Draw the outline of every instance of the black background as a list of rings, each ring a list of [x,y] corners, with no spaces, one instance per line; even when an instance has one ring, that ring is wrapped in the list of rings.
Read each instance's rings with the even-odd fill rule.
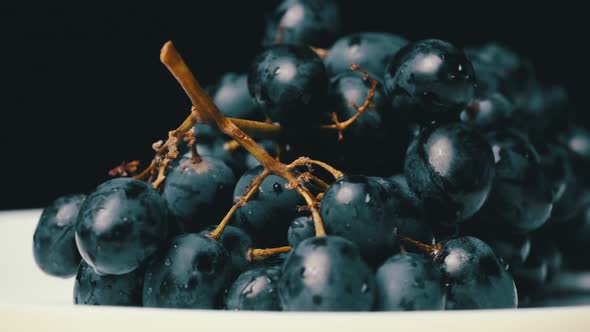
[[[151,143],[162,138],[186,116],[190,105],[180,88],[159,61],[159,49],[165,41],[172,39],[202,84],[210,84],[226,71],[245,72],[252,58],[259,52],[265,14],[273,8],[275,1],[191,1],[192,5],[119,5],[115,7],[56,5],[44,8],[34,5],[0,8],[0,29],[2,33],[1,95],[0,166],[0,209],[42,207],[61,194],[72,192],[86,192],[107,178],[106,170],[124,160],[140,159],[145,162],[151,157]],[[587,16],[582,9],[562,7],[555,3],[544,6],[523,3],[503,5],[485,2],[434,5],[424,2],[393,2],[364,0],[343,2],[345,32],[381,30],[397,33],[411,40],[434,37],[447,40],[461,47],[496,40],[529,57],[535,65],[540,79],[565,85],[582,114],[586,109],[586,102],[589,55],[585,33],[589,27]]]

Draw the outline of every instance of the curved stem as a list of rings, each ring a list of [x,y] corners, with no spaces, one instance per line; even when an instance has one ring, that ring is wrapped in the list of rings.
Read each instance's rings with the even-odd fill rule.
[[[312,182],[316,185],[320,187],[319,189],[323,191],[327,190],[329,186],[329,184],[324,181],[311,173],[312,172],[306,172],[299,174],[297,177],[299,181],[304,183],[307,182]]]
[[[330,173],[335,179],[339,179],[345,175],[340,171],[328,164],[321,161],[311,159],[307,157],[300,157],[287,166],[289,169],[293,169],[297,167],[304,166],[316,165],[322,168]]]
[[[311,193],[303,188],[303,187],[299,185],[295,188],[299,194],[303,197],[306,202],[308,210],[311,214],[312,219],[314,223],[315,231],[315,235],[319,237],[322,236],[326,236],[326,233],[324,225],[318,209],[319,203]]]
[[[243,131],[230,120],[226,118],[213,102],[211,98],[200,85],[180,55],[173,46],[171,42],[167,42],[162,48],[160,55],[161,62],[166,66],[182,87],[190,99],[193,105],[193,113],[199,112],[197,116],[203,122],[216,125],[220,131],[233,138],[258,160],[263,167],[272,173],[282,177],[287,180],[294,189],[303,197],[310,208],[316,229],[316,236],[324,236],[325,232],[322,220],[317,209],[317,202],[310,192],[298,183],[297,179],[290,171],[287,166],[276,160]]]
[[[273,248],[259,249],[253,249],[255,248],[248,249],[247,256],[248,261],[252,262],[253,261],[258,261],[263,260],[271,256],[282,253],[286,253],[293,249],[292,248],[291,246],[284,246],[282,247]]]
[[[239,198],[235,204],[231,208],[227,213],[223,219],[216,228],[216,229],[209,234],[209,237],[218,240],[229,222],[231,218],[238,208],[244,206],[257,190],[264,180],[270,173],[268,170],[264,169],[257,177],[252,180],[248,187],[244,196]]]
[[[371,78],[368,72],[364,71],[360,66],[356,64],[352,64],[350,70],[362,72],[364,80],[371,80],[371,86],[369,90],[366,98],[364,102],[361,106],[358,106],[354,103],[350,103],[351,107],[354,107],[357,111],[354,115],[344,122],[340,122],[335,112],[332,115],[333,124],[320,126],[323,129],[333,129],[338,131],[338,139],[341,140],[343,139],[343,131],[353,124],[362,114],[370,105],[374,97],[378,82],[377,80]]]
[[[149,166],[145,168],[142,172],[132,177],[135,179],[143,180],[147,178],[152,172],[156,165],[156,159],[152,160]]]

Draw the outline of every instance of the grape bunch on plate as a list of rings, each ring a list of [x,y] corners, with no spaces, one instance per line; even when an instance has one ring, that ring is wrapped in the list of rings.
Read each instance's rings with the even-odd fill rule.
[[[245,74],[227,74],[206,93],[170,42],[163,46],[160,59],[180,84],[192,102],[190,114],[178,128],[169,132],[166,140],[154,143],[155,157],[145,169],[138,172],[138,162],[125,163],[110,171],[115,178],[99,185],[93,193],[60,197],[44,210],[34,235],[34,256],[41,270],[63,278],[75,275],[74,298],[76,304],[243,310],[321,311],[424,310],[506,308],[534,304],[538,294],[566,267],[571,270],[587,269],[590,261],[583,256],[590,233],[590,197],[584,173],[590,163],[590,134],[576,124],[564,89],[537,81],[531,63],[500,44],[490,43],[464,50],[439,39],[409,41],[391,33],[364,32],[343,36],[337,1],[284,0],[269,18],[262,51]]]

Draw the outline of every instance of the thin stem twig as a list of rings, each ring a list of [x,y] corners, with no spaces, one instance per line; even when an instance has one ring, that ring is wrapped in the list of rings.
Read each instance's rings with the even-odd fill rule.
[[[271,256],[282,253],[286,253],[293,249],[292,248],[291,246],[285,246],[281,247],[274,248],[258,249],[250,248],[247,253],[247,258],[250,262],[263,260]]]
[[[328,164],[318,160],[314,160],[307,157],[300,157],[287,166],[290,169],[292,169],[303,166],[307,166],[308,167],[312,165],[316,165],[322,168],[328,172],[336,179],[341,178],[344,174],[340,171]]]
[[[218,240],[233,215],[237,210],[239,208],[245,205],[250,199],[258,189],[264,180],[270,173],[268,170],[264,169],[257,177],[252,180],[248,187],[244,196],[238,198],[236,202],[230,209],[222,220],[216,228],[208,236],[214,239]]]
[[[355,108],[357,112],[347,120],[342,122],[339,121],[336,113],[332,113],[332,119],[333,123],[328,125],[322,125],[321,128],[324,129],[332,129],[338,131],[338,139],[341,140],[343,139],[343,132],[355,122],[362,114],[362,113],[368,109],[375,95],[376,89],[378,84],[377,80],[373,79],[369,76],[368,72],[364,71],[358,64],[351,65],[351,70],[362,72],[364,80],[370,80],[371,85],[364,103],[360,106],[356,105],[353,101],[350,105],[351,107]]]

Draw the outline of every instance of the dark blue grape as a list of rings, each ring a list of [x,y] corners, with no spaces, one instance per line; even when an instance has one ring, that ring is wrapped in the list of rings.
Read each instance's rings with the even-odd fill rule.
[[[392,113],[388,98],[383,90],[382,84],[378,82],[377,86],[369,108],[352,123],[343,133],[343,139],[339,141],[338,135],[335,131],[331,134],[321,138],[325,146],[318,144],[318,138],[310,144],[324,148],[323,153],[318,153],[320,160],[327,160],[336,167],[350,173],[375,174],[381,169],[391,168],[392,158],[402,159],[404,149],[399,145],[395,143],[389,132],[385,122],[391,120]],[[340,122],[346,121],[357,113],[357,109],[350,104],[360,106],[364,104],[371,88],[372,81],[364,78],[363,74],[357,71],[350,71],[332,78],[331,80],[326,109],[336,114]],[[377,154],[369,147],[379,145],[383,142],[391,142],[387,154]]]
[[[566,147],[570,154],[572,159],[572,165],[576,174],[581,174],[586,171],[587,168],[590,164],[590,131],[584,128],[574,126],[562,133],[558,138],[559,143]]]
[[[295,190],[287,188],[288,181],[276,175],[269,175],[262,183],[258,190],[248,202],[237,210],[235,216],[235,226],[242,228],[252,237],[256,247],[269,247],[282,246],[287,243],[287,234],[290,222],[298,216],[298,207],[304,204],[302,199]],[[263,167],[259,166],[243,174],[236,186],[234,192],[234,199],[244,196],[252,180],[263,171]]]
[[[565,190],[560,199],[556,202],[554,204],[549,223],[553,226],[571,224],[583,212],[584,208],[590,204],[590,191],[587,184],[584,183],[585,177],[576,175],[570,168],[567,178],[566,186]]]
[[[561,273],[563,264],[563,256],[562,251],[558,248],[556,242],[551,240],[547,240],[543,245],[542,253],[546,258],[548,267],[547,274],[547,282],[551,282]]]
[[[551,216],[551,224],[562,226],[574,221],[584,211],[582,211],[590,202],[590,183],[584,175],[590,165],[590,135],[585,129],[573,126],[562,132],[557,138],[558,145],[565,151],[567,161],[565,189],[560,199],[555,204]],[[557,156],[561,158],[560,154],[564,152],[562,149],[560,152],[558,147],[559,152]],[[550,176],[549,180],[555,179]]]
[[[220,81],[210,88],[210,94],[215,104],[225,116],[232,118],[237,118],[249,120],[264,121],[264,115],[262,111],[252,99],[249,93],[246,74],[226,73],[221,77]],[[223,139],[222,133],[214,126],[203,124],[198,124],[194,127],[198,143],[212,143],[216,140]]]
[[[544,141],[538,142],[537,140],[534,145],[539,155],[541,168],[550,187],[554,203],[560,200],[563,196],[566,190],[568,181],[572,171],[566,149],[560,145]]]
[[[235,178],[231,169],[223,162],[215,158],[202,156],[200,161],[194,163],[189,156],[181,158],[168,173],[162,189],[162,196],[166,203],[170,212],[175,218],[182,232],[196,232],[209,225],[218,223],[231,206],[232,189],[235,183]]]
[[[142,306],[143,274],[143,270],[139,269],[129,273],[120,275],[98,275],[86,262],[82,261],[77,274],[74,287],[74,304],[93,305],[124,306]]]
[[[590,203],[586,203],[580,210],[577,215],[567,222],[563,222],[555,224],[547,230],[546,235],[549,236],[559,244],[559,249],[563,250],[563,260],[568,269],[572,270],[585,271],[590,270],[590,259],[588,258],[587,249],[590,245]]]
[[[377,270],[376,274],[377,296],[377,303],[376,308],[381,311],[440,310],[445,309],[445,291],[442,276],[440,272],[434,265],[431,259],[427,258],[422,255],[410,253],[402,253],[391,257]]]
[[[538,154],[526,137],[514,131],[495,131],[488,135],[488,140],[492,146],[496,165],[496,175],[491,193],[481,210],[473,218],[472,222],[477,223],[488,229],[501,229],[508,232],[528,232],[540,228],[548,219],[551,213],[553,197],[551,187],[547,182],[540,164]]]
[[[569,98],[565,89],[560,86],[546,86],[536,82],[529,93],[526,101],[526,105],[518,109],[518,116],[527,124],[522,126],[534,137],[546,138],[554,135],[566,130],[572,121],[575,115],[572,107],[569,102]]]
[[[398,52],[400,48],[406,45],[408,41],[401,37],[393,34],[382,32],[364,32],[345,36],[337,40],[331,47],[325,60],[326,68],[330,76],[334,76],[346,72],[350,71],[351,64],[358,64],[365,70],[373,74],[382,79],[387,65],[391,58]]]
[[[447,286],[447,294],[446,309],[479,309],[502,308],[516,308],[518,299],[515,285],[511,276],[500,263],[491,248],[485,242],[473,237],[459,237],[438,244],[440,249],[435,252],[434,261],[440,270]]]
[[[561,253],[552,240],[546,237],[534,236],[531,243],[531,251],[529,256],[523,264],[515,266],[510,270],[515,280],[516,285],[519,291],[519,302],[526,304],[533,300],[544,287],[555,278],[560,271],[562,262]]]
[[[247,74],[225,73],[220,80],[213,88],[213,92],[211,96],[215,104],[222,112],[226,117],[258,121],[264,121],[264,115],[260,109],[252,99],[248,90],[248,79]]]
[[[36,264],[40,268],[46,273],[53,276],[64,277],[69,277],[74,275],[78,269],[81,258],[75,242],[75,233],[74,229],[80,207],[85,198],[85,195],[68,195],[60,197],[43,210],[39,221],[36,227],[33,239],[33,252]]]
[[[471,105],[469,105],[467,109],[462,111],[460,117],[462,121],[482,129],[486,130],[507,125],[514,115],[514,107],[510,101],[505,98],[501,93],[492,93],[485,97],[474,100]]]
[[[590,305],[590,286],[588,282],[590,275],[587,271],[582,271],[578,272],[568,272],[562,273],[554,280],[535,293],[530,302],[525,305],[529,307],[557,307]]]
[[[278,289],[278,285],[281,274],[281,270],[280,266],[270,266],[272,267],[261,266],[247,271],[241,274],[231,286],[226,296],[225,303],[226,309],[231,310],[254,310],[277,311],[281,311],[281,306]]]
[[[409,146],[406,156],[404,171],[408,184],[423,203],[432,222],[440,224],[457,224],[467,219],[477,212],[486,200],[491,189],[495,174],[494,163],[494,156],[489,144],[477,131],[463,124],[448,124],[440,126],[432,126],[424,129]]]
[[[167,214],[166,204],[158,192],[145,182],[129,178],[117,178],[106,182],[97,187],[95,191],[89,195],[82,205],[77,219],[75,233],[77,246],[83,259],[99,274],[123,274],[131,272],[141,266],[157,251],[167,238],[168,233]]]
[[[263,45],[267,46],[279,41],[280,43],[309,45],[319,47],[328,47],[340,33],[341,27],[341,16],[338,1],[332,0],[283,0],[273,12],[266,22],[265,36],[263,41]]]
[[[432,39],[413,42],[400,49],[389,63],[386,69],[384,79],[385,88],[396,111],[403,113],[410,123],[429,124],[433,121],[459,121],[459,113],[473,100],[476,81],[473,68],[463,51],[444,41]]]
[[[214,309],[222,290],[229,284],[231,271],[231,262],[229,254],[220,243],[206,236],[195,234],[185,234],[175,238],[165,253],[147,267],[145,277],[143,292],[143,305],[148,307]]]
[[[329,82],[322,60],[306,46],[284,45],[276,45],[267,49],[261,54],[257,56],[249,70],[248,79],[248,85],[250,93],[258,104],[273,122],[278,122],[287,127],[311,125],[322,117],[321,104],[326,95]]]
[[[399,218],[398,235],[406,237],[420,242],[425,244],[432,245],[435,241],[432,227],[428,222],[426,214],[420,200],[410,188],[404,175],[400,174],[389,178],[375,178],[383,184],[388,192],[394,197],[398,197],[398,201],[401,203],[397,208]],[[413,248],[412,244],[404,243],[404,248],[407,250],[418,248]]]
[[[290,246],[295,247],[302,241],[308,238],[315,236],[315,229],[313,220],[308,216],[303,216],[297,218],[292,221],[289,227],[288,232],[288,242]]]
[[[203,157],[209,157],[223,162],[232,170],[234,174],[241,174],[249,169],[247,165],[247,160],[251,156],[246,150],[239,148],[231,152],[226,150],[224,145],[227,141],[219,140],[212,141],[214,142],[203,144],[197,143],[196,148],[199,155]],[[187,152],[182,158],[191,158],[191,152]]]
[[[484,238],[486,242],[493,250],[496,255],[502,262],[510,267],[514,267],[522,265],[526,261],[529,256],[531,248],[531,242],[528,234],[517,234],[503,233],[501,234],[494,234],[492,235],[488,234],[489,239]]]
[[[236,275],[246,270],[250,263],[247,258],[247,253],[249,249],[253,247],[252,238],[240,228],[229,225],[225,227],[223,232],[219,238],[218,241],[227,251],[230,254],[232,275]],[[201,235],[206,236],[212,232],[216,227],[212,226],[208,230],[200,232]]]
[[[326,230],[328,234],[341,236],[353,242],[358,246],[363,257],[368,261],[379,264],[394,252],[396,248],[399,227],[403,218],[415,218],[414,211],[404,197],[391,195],[377,179],[359,175],[346,176],[337,180],[325,191],[320,211]]]
[[[531,90],[534,86],[535,82],[535,76],[531,63],[504,46],[493,42],[491,42],[477,48],[466,49],[466,53],[473,66],[477,79],[479,95],[489,95],[489,93],[500,92],[505,96],[518,108],[526,106]]]
[[[358,111],[351,104],[359,106],[364,104],[371,88],[372,81],[365,78],[363,74],[357,71],[349,71],[333,77],[330,82],[328,109],[332,112],[336,113],[340,121],[344,121],[355,115]],[[350,141],[359,144],[364,142],[371,143],[376,143],[374,139],[384,136],[379,132],[383,130],[383,116],[390,112],[390,108],[389,101],[383,90],[382,83],[378,81],[376,90],[371,102],[371,107],[360,116],[344,133],[345,137],[344,142]]]
[[[376,292],[375,282],[373,273],[362,259],[357,246],[348,240],[338,236],[328,236],[307,239],[301,242],[288,257],[283,266],[282,276],[279,282],[279,293],[284,311],[368,311],[373,308]]]

